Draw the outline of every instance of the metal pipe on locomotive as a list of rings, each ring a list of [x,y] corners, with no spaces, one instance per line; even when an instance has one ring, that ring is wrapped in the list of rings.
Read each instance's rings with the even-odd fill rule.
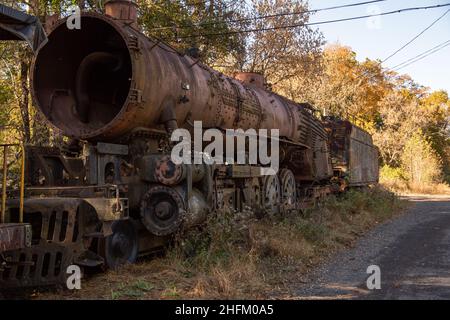
[[[65,277],[65,268],[72,263],[86,267],[101,266],[116,267],[164,246],[178,230],[203,223],[211,211],[251,209],[259,215],[272,214],[298,209],[306,202],[351,185],[365,185],[378,182],[377,151],[367,133],[347,122],[329,118],[325,122],[317,118],[309,105],[295,103],[265,88],[263,79],[257,74],[238,74],[234,80],[210,68],[197,59],[180,53],[161,41],[143,34],[136,23],[136,4],[123,0],[113,0],[105,4],[106,15],[87,13],[81,14],[81,29],[68,30],[65,19],[57,22],[48,38],[48,42],[36,53],[32,68],[32,93],[35,103],[50,124],[73,141],[65,148],[26,146],[26,196],[24,202],[24,219],[32,228],[31,246],[2,253],[10,263],[0,274],[0,287],[34,286],[58,283]],[[204,128],[231,129],[280,129],[280,169],[277,175],[261,176],[260,165],[240,165],[174,164],[170,157],[170,135],[177,127],[193,131],[193,121],[201,121]],[[15,192],[9,192],[7,222],[17,222],[20,203]]]

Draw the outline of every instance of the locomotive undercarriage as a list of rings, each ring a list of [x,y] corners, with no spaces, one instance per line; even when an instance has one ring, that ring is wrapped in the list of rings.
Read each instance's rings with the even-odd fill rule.
[[[144,136],[134,135],[131,145],[98,143],[86,145],[77,158],[72,151],[62,154],[53,148],[27,147],[27,182],[23,222],[32,226],[32,239],[30,248],[4,252],[3,268],[0,272],[0,288],[34,287],[65,283],[67,266],[74,264],[84,267],[115,268],[127,262],[134,262],[138,257],[164,248],[181,228],[188,228],[203,223],[211,211],[230,211],[239,212],[250,210],[258,217],[278,214],[306,207],[322,194],[330,193],[331,188],[325,183],[298,183],[293,172],[287,168],[281,168],[276,176],[261,176],[260,167],[247,165],[174,165],[167,153],[161,152],[164,148],[164,138],[158,134],[149,139],[148,132]],[[6,220],[12,224],[19,221],[19,203],[17,192],[10,191]]]

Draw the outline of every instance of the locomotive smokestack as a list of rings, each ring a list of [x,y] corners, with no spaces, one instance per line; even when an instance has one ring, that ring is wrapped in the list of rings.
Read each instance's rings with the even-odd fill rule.
[[[261,74],[253,72],[241,72],[236,74],[235,73],[235,78],[245,84],[250,86],[254,86],[263,89],[267,88],[266,87],[266,82],[264,76]]]
[[[105,3],[105,13],[116,20],[120,20],[136,29],[138,28],[137,17],[137,11],[138,5],[134,1],[130,0],[110,0]]]

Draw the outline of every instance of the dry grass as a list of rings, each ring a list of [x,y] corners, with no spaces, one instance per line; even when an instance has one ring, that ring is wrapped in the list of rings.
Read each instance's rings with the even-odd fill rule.
[[[398,179],[391,179],[385,178],[380,180],[380,182],[385,188],[390,190],[393,192],[403,194],[419,194],[442,195],[450,195],[450,186],[446,183],[423,184],[411,183],[404,180]]]
[[[380,184],[384,186],[387,189],[393,192],[401,194],[413,194],[450,195],[450,186],[448,183],[438,182],[440,180],[435,180],[435,182],[430,182],[432,181],[425,183],[419,183],[411,182],[407,177],[403,169],[399,168],[393,168],[386,165],[380,168]]]
[[[61,291],[35,294],[35,298],[52,299],[206,299],[268,298],[289,294],[292,283],[298,283],[309,269],[319,263],[332,252],[351,245],[361,235],[369,228],[399,213],[406,204],[391,193],[378,187],[362,191],[351,191],[342,196],[329,198],[315,208],[301,212],[292,212],[281,217],[257,220],[248,214],[228,214],[212,215],[206,225],[202,228],[180,236],[183,241],[179,241],[163,257],[155,258],[125,267],[118,271],[112,271],[94,276],[83,282],[83,290],[75,292]]]
[[[440,194],[446,194],[446,195],[450,194],[450,187],[448,184],[444,183],[438,183],[436,184],[429,185],[413,184],[409,184],[409,189],[410,193],[431,194],[435,195]]]

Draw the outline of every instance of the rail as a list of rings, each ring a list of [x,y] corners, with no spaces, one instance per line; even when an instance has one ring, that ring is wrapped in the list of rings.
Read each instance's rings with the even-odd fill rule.
[[[7,191],[6,186],[7,182],[8,166],[8,147],[15,147],[19,146],[21,149],[21,156],[20,163],[21,161],[20,184],[20,189],[19,212],[19,223],[23,223],[24,200],[25,186],[25,146],[22,144],[0,144],[0,146],[3,150],[3,154],[2,187],[2,199],[1,208],[0,223],[6,223],[6,209]]]

